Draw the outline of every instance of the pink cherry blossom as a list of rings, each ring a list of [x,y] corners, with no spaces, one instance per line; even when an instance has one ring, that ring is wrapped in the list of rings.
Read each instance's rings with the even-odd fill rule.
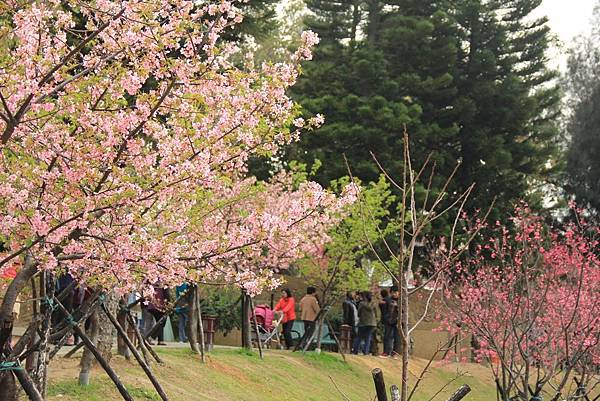
[[[273,274],[312,250],[307,232],[323,235],[336,220],[340,205],[352,201],[351,191],[340,199],[312,182],[294,188],[285,173],[266,184],[247,176],[247,160],[254,155],[270,156],[300,136],[293,126],[296,106],[286,93],[299,75],[299,63],[310,58],[311,47],[319,40],[314,34],[304,34],[301,46],[291,63],[266,63],[257,68],[241,67],[234,60],[236,45],[222,41],[221,32],[241,20],[234,3],[222,0],[203,7],[190,0],[130,1],[98,0],[80,3],[78,10],[87,30],[73,39],[74,16],[59,2],[20,2],[3,17],[12,18],[13,29],[3,38],[13,44],[0,61],[0,164],[0,238],[7,248],[0,253],[0,273],[15,266],[27,254],[40,269],[68,271],[79,279],[122,292],[157,283],[168,285],[184,281],[233,283],[253,294],[278,283]]]

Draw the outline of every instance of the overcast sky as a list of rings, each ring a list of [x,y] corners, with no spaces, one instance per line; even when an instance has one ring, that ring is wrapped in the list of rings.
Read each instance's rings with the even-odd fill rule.
[[[590,19],[594,6],[599,0],[544,0],[539,10],[540,14],[545,14],[549,19],[549,24],[555,34],[556,33],[564,46],[568,47],[574,37],[580,34],[589,32],[590,28]],[[557,50],[553,52],[557,64],[564,65],[564,49],[562,50]]]
[[[589,21],[594,5],[597,0],[544,0],[540,9],[541,12],[549,17],[549,22],[551,27],[559,36],[563,42],[568,43],[574,37],[590,29]]]

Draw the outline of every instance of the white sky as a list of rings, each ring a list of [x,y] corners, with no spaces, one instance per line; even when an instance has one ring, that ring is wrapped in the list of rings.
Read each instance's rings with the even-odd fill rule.
[[[552,30],[558,37],[562,43],[562,49],[559,48],[552,52],[552,55],[558,65],[562,67],[565,61],[564,52],[564,48],[569,46],[573,38],[578,35],[590,32],[590,20],[594,6],[599,0],[544,0],[541,7],[538,10],[540,15],[546,15],[549,19],[549,24]]]

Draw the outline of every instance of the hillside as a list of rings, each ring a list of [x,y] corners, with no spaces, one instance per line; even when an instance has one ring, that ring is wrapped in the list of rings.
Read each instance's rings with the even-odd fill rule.
[[[201,364],[198,357],[186,348],[164,348],[159,351],[166,365],[153,368],[171,401],[217,400],[222,401],[336,401],[345,399],[340,392],[353,401],[369,401],[375,399],[370,370],[375,367],[382,368],[388,385],[399,382],[399,362],[373,357],[354,356],[348,358],[348,363],[344,363],[339,355],[326,353],[321,355],[309,354],[304,355],[282,351],[267,351],[263,361],[252,353],[234,349],[216,349],[211,353],[206,365]],[[464,382],[468,384],[475,390],[465,399],[469,401],[488,401],[495,398],[495,392],[487,368],[472,364],[437,364],[424,381],[414,401],[429,401],[449,380],[461,375],[433,400],[443,400]],[[79,358],[69,359],[59,358],[51,364],[50,373],[49,401],[99,401],[122,400],[105,373],[97,367],[92,376],[92,384],[85,389],[76,384]],[[136,400],[160,400],[139,366],[120,357],[114,357],[112,364]],[[412,363],[412,373],[418,374],[425,361],[417,360]]]

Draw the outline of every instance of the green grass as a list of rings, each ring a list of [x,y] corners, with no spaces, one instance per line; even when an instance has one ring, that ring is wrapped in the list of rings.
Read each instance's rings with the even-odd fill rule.
[[[97,378],[94,382],[87,386],[80,386],[77,379],[71,379],[58,382],[49,386],[48,393],[48,397],[55,397],[59,399],[79,399],[89,401],[106,401],[105,395],[113,390],[113,383],[107,378]],[[144,387],[140,387],[126,386],[126,389],[135,400],[159,401],[161,400],[157,393],[152,389]]]
[[[171,401],[200,401],[209,400],[232,401],[341,401],[347,397],[353,401],[371,401],[375,395],[370,371],[375,367],[381,367],[388,385],[400,383],[400,362],[371,357],[347,357],[347,364],[338,354],[326,353],[293,353],[282,351],[266,351],[264,359],[260,359],[257,353],[244,350],[218,348],[208,355],[206,364],[202,366],[197,355],[185,348],[164,348],[157,350],[165,361],[164,367],[153,363],[152,368]],[[464,401],[486,401],[495,399],[494,387],[486,368],[476,365],[443,365],[437,364],[426,377],[412,401],[427,401],[446,384],[450,383],[433,401],[443,401],[462,384],[468,383],[474,391]],[[106,401],[122,399],[104,372],[96,368],[93,372],[90,386],[80,388],[75,379],[78,373],[77,360],[57,359],[51,367],[50,376],[49,401]],[[111,363],[135,400],[152,401],[160,399],[149,381],[139,366],[116,356]],[[412,384],[425,362],[417,360],[411,363]]]

